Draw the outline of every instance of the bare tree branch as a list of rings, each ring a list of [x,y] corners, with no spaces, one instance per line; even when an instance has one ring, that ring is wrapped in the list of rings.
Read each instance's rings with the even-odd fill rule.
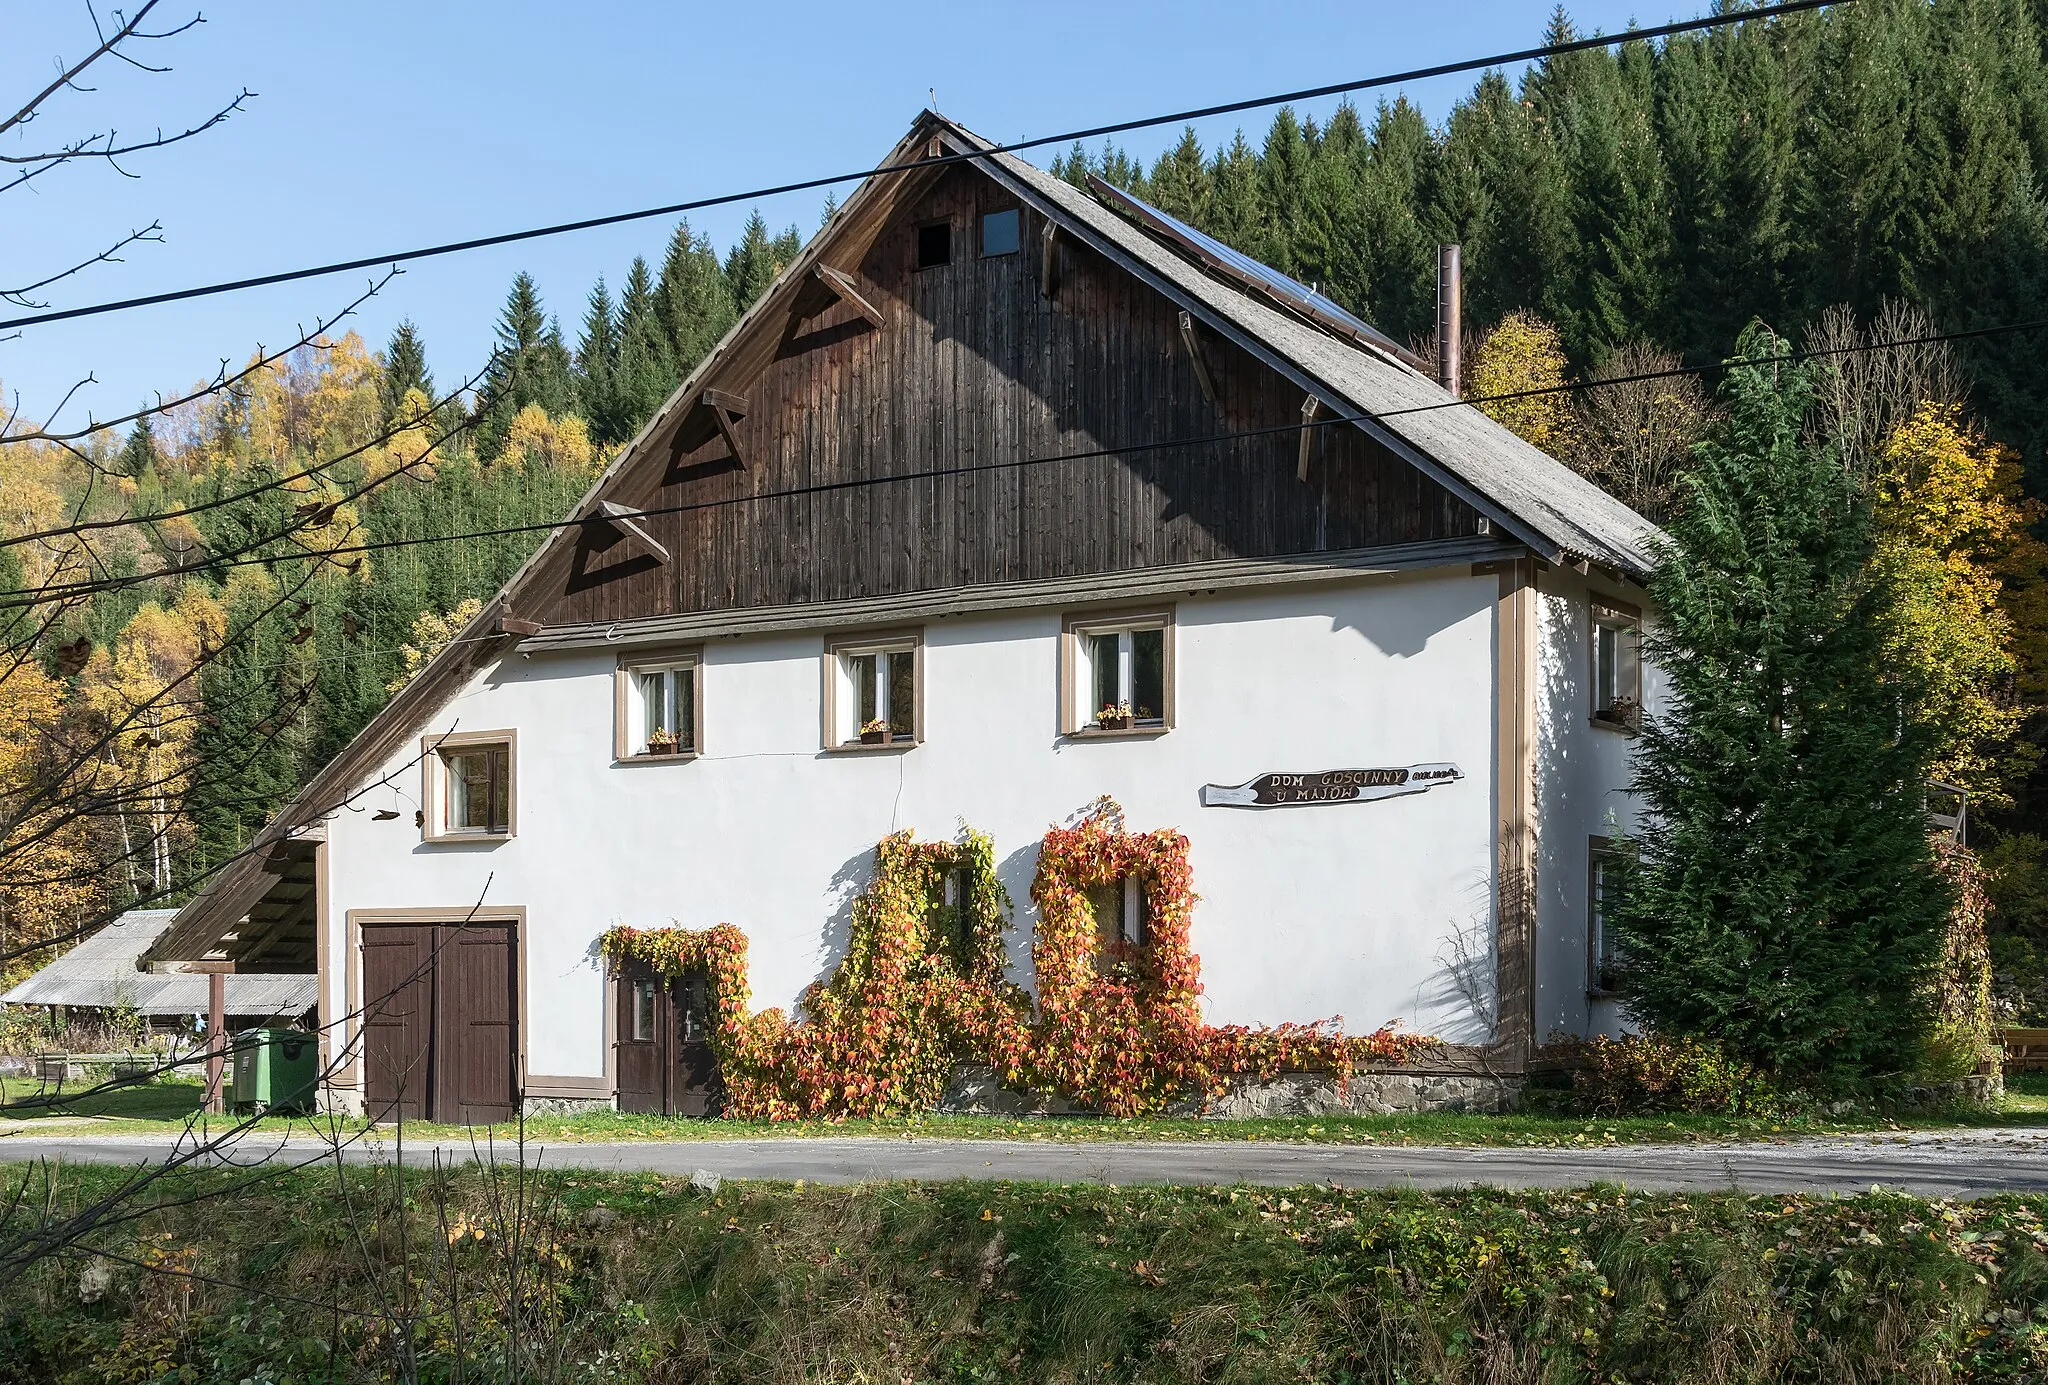
[[[31,299],[28,295],[81,272],[97,264],[122,262],[118,252],[132,244],[143,242],[163,243],[161,221],[152,221],[147,227],[132,231],[105,250],[69,268],[19,288],[0,289],[0,299],[22,307],[35,308],[47,307],[47,303]]]

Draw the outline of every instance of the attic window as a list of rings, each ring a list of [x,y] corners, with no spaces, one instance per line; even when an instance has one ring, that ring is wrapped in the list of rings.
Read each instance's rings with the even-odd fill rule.
[[[1020,211],[1015,208],[984,213],[981,218],[981,255],[986,258],[1017,253],[1021,244]]]
[[[917,227],[917,269],[923,269],[946,265],[951,262],[952,254],[951,222],[938,222]]]

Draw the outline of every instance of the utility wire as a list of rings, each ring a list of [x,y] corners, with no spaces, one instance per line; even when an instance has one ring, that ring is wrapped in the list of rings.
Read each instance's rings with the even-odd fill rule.
[[[1786,352],[1764,357],[1738,357],[1699,366],[1685,366],[1472,397],[1454,398],[1396,409],[1320,416],[1306,423],[1298,419],[1252,429],[1098,448],[860,478],[637,510],[633,518],[687,513],[911,482],[938,480],[1067,462],[1094,460],[1299,433],[1300,429],[1341,426],[1630,384],[1696,376],[1731,369],[1782,364],[2048,329],[2048,317],[2018,322],[1858,345]],[[53,600],[69,600],[155,580],[167,575],[193,575],[243,566],[296,560],[322,562],[355,555],[435,544],[553,532],[605,521],[597,514],[447,534],[413,536],[271,555],[249,552],[264,541],[252,543],[235,556],[195,562],[169,573],[140,574],[41,588],[31,593],[0,594],[0,610],[29,607]]]
[[[1555,57],[1581,51],[1679,35],[1849,3],[1854,0],[1789,0],[1757,9],[1733,10],[1613,35],[1602,35],[1426,67],[1087,127],[962,153],[815,177],[697,199],[208,284],[183,289],[0,320],[0,331],[246,290],[366,268],[391,265],[688,212],[989,157],[1247,111]]]

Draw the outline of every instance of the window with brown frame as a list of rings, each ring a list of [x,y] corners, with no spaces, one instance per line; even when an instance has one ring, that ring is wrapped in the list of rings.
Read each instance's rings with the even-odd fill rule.
[[[835,640],[826,646],[823,673],[824,746],[828,749],[854,750],[912,746],[922,741],[922,638],[916,631]]]
[[[614,756],[621,761],[689,759],[702,752],[702,663],[699,651],[691,650],[621,659],[616,677]]]
[[[514,835],[516,803],[515,733],[508,730],[425,737],[423,752],[425,775],[422,827],[427,841],[503,840]]]
[[[1162,733],[1172,726],[1174,623],[1171,609],[1069,617],[1062,640],[1062,733],[1070,736]]]
[[[1613,869],[1615,854],[1613,843],[1607,837],[1589,837],[1587,888],[1588,988],[1590,995],[1601,996],[1612,994],[1619,988],[1613,939],[1608,927],[1608,908],[1612,899]]]
[[[1592,715],[1596,724],[1631,731],[1640,727],[1642,707],[1641,649],[1641,614],[1636,609],[1595,595],[1591,600],[1591,671],[1593,694]]]

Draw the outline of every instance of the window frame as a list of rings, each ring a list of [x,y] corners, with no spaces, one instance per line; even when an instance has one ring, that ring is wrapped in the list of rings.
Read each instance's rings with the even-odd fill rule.
[[[916,223],[914,228],[913,255],[913,271],[920,272],[948,266],[956,262],[957,229],[950,217],[942,217]],[[924,236],[927,231],[942,227],[946,230],[948,242],[946,259],[927,264],[924,260]]]
[[[454,732],[421,737],[422,787],[421,833],[423,842],[452,844],[495,843],[509,841],[518,835],[518,758],[516,729]],[[448,754],[489,748],[503,749],[505,756],[506,830],[450,829],[445,826],[449,804]]]
[[[865,753],[909,750],[925,742],[925,631],[920,627],[864,632],[826,640],[821,661],[821,748],[829,753]],[[858,724],[853,726],[851,740],[839,739],[839,699],[845,659],[869,654],[910,652],[913,662],[912,733],[906,737],[893,733],[883,742],[871,744],[861,741]]]
[[[1588,836],[1586,888],[1587,992],[1590,999],[1606,999],[1619,994],[1619,987],[1607,983],[1610,973],[1608,965],[1612,955],[1605,919],[1605,905],[1611,898],[1611,887],[1603,883],[1603,874],[1619,852],[1613,839],[1603,836]]]
[[[700,645],[620,655],[615,673],[613,759],[616,764],[654,764],[692,761],[704,754],[704,711],[703,652]],[[637,723],[633,712],[640,704],[636,681],[649,673],[686,670],[691,687],[691,748],[666,755],[650,754],[641,743],[636,749]]]
[[[1638,607],[1593,592],[1589,597],[1588,653],[1589,691],[1589,716],[1594,726],[1631,736],[1639,730],[1643,707],[1642,613]],[[1600,649],[1602,630],[1618,631],[1618,642],[1633,641],[1628,686],[1624,687],[1618,668],[1614,702],[1631,699],[1633,714],[1615,717],[1602,706],[1603,694]]]
[[[1010,203],[1005,205],[978,207],[976,215],[977,249],[979,259],[1000,258],[1021,253],[1024,241],[1024,224],[1021,204]],[[987,224],[990,217],[1006,214],[1014,215],[1016,219],[1016,243],[1006,250],[992,251],[988,249]]]
[[[1164,735],[1175,728],[1176,650],[1175,607],[1151,607],[1074,612],[1063,618],[1059,663],[1060,693],[1060,735],[1075,739],[1142,739]],[[1096,635],[1152,629],[1162,630],[1162,662],[1161,715],[1149,723],[1124,729],[1104,728],[1095,722],[1092,690],[1081,687],[1084,675],[1090,666],[1080,642]]]

